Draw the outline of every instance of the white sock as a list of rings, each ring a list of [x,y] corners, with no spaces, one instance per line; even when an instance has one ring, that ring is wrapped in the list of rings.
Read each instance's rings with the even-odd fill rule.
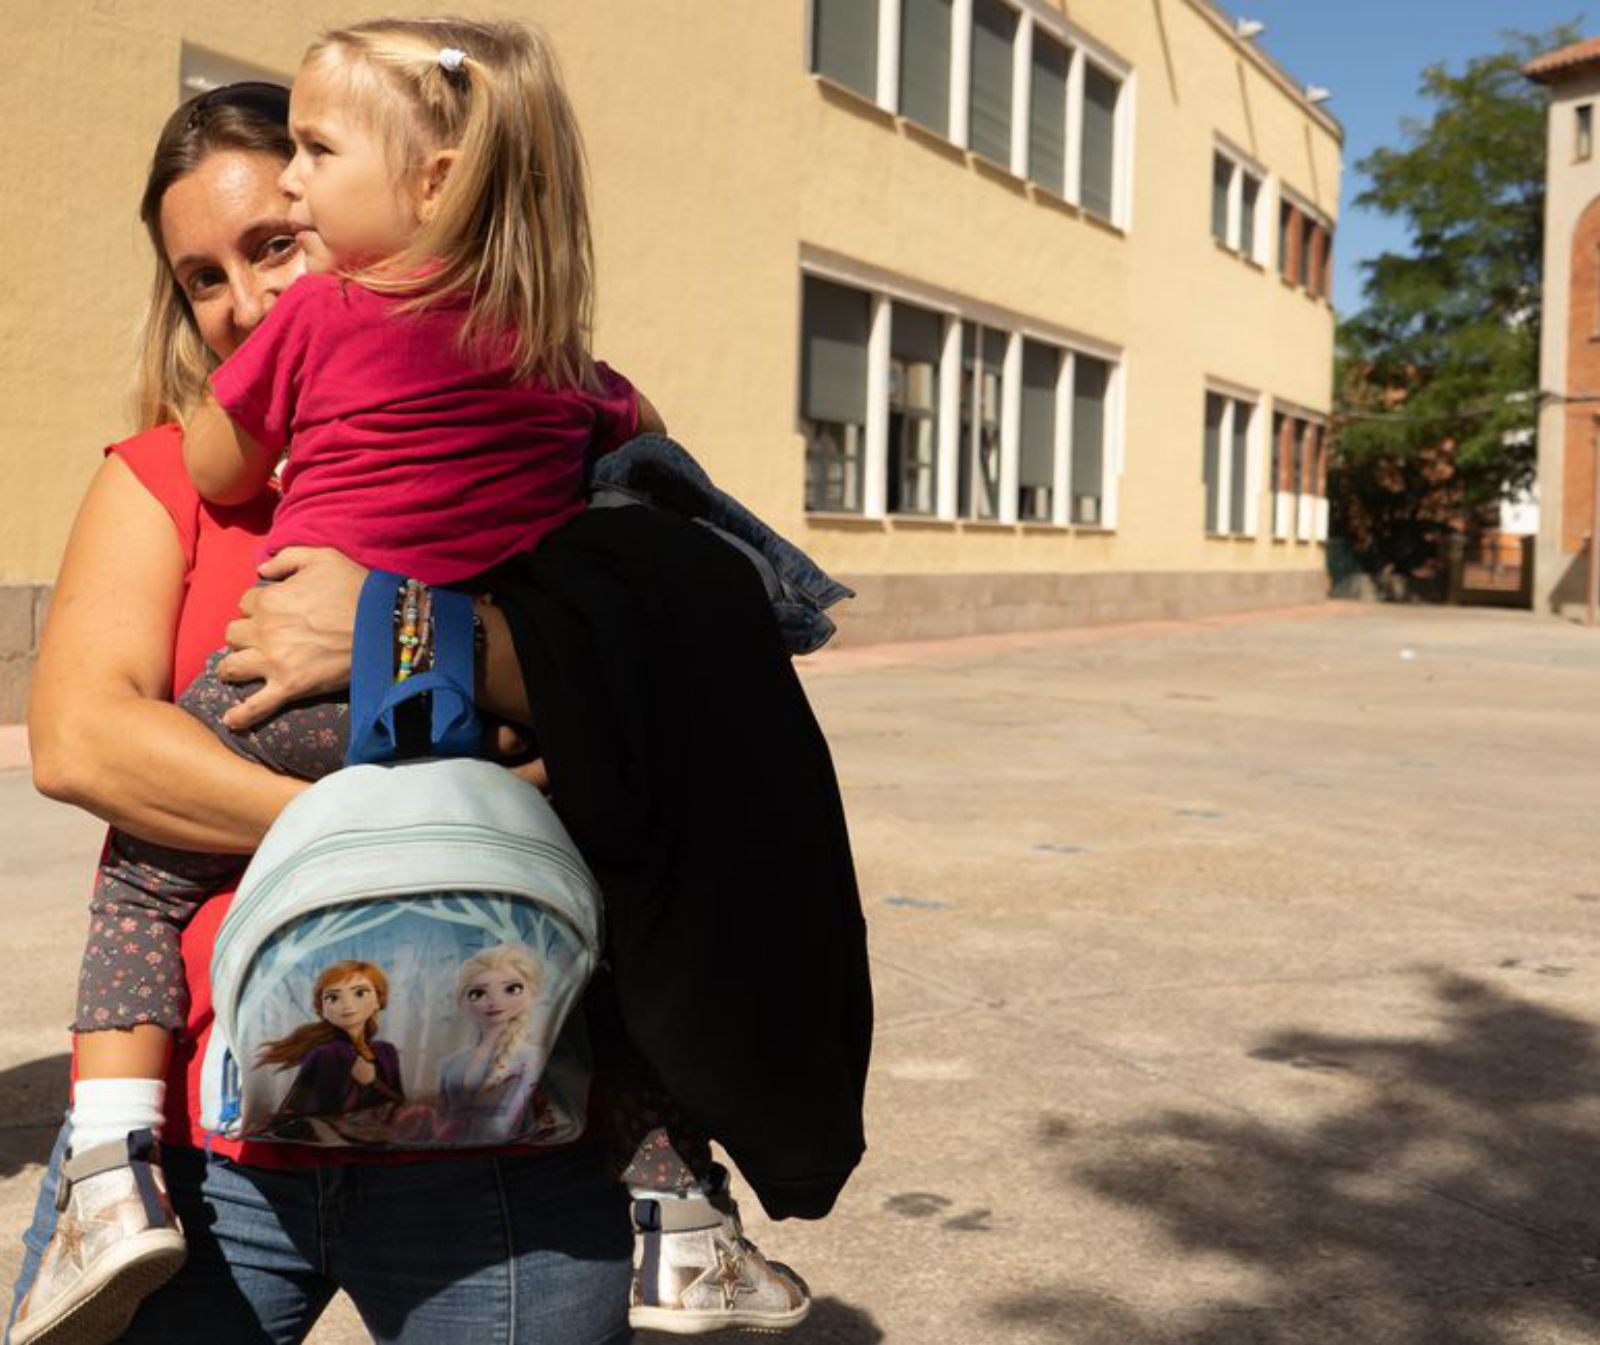
[[[166,1086],[165,1081],[140,1078],[79,1080],[75,1087],[70,1123],[72,1128],[70,1143],[72,1153],[81,1154],[100,1145],[125,1139],[133,1130],[150,1129],[159,1137],[163,1121],[163,1109]]]

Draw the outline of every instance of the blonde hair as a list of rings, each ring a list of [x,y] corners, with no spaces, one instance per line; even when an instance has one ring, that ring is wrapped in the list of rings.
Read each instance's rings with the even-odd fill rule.
[[[522,978],[527,995],[523,1011],[507,1024],[502,1031],[484,1081],[484,1088],[503,1082],[509,1073],[508,1062],[530,1033],[529,1014],[534,996],[542,984],[543,974],[542,965],[532,950],[522,943],[503,943],[481,951],[462,963],[457,976],[456,999],[459,1006],[478,977],[487,972],[510,971]]]
[[[375,1055],[370,1043],[379,1030],[379,1011],[387,1007],[389,987],[386,975],[375,963],[359,960],[345,960],[329,965],[315,980],[311,998],[311,1008],[318,1021],[298,1027],[286,1037],[265,1043],[255,1059],[258,1066],[272,1065],[282,1070],[298,1064],[317,1047],[341,1040],[351,1041],[360,1057],[371,1062]],[[323,996],[326,990],[361,976],[369,981],[378,999],[378,1009],[361,1026],[359,1039],[325,1021],[323,1014]]]
[[[405,250],[352,277],[374,291],[410,297],[406,309],[414,312],[449,296],[468,296],[462,344],[507,358],[519,380],[540,377],[553,386],[599,389],[590,349],[594,265],[583,144],[552,48],[543,35],[515,23],[436,18],[378,20],[327,32],[306,53],[303,68],[341,80],[353,115],[384,138],[391,168],[402,174],[420,170],[434,152],[455,152],[434,209]],[[459,65],[447,70],[440,54],[451,49],[465,54]]]
[[[140,431],[183,418],[198,403],[219,360],[203,341],[188,299],[173,274],[161,228],[161,210],[168,189],[201,166],[213,153],[228,152],[269,155],[287,165],[294,153],[287,127],[288,89],[262,84],[239,84],[213,90],[186,101],[170,116],[157,140],[139,210],[156,255],[155,275],[139,337],[134,396],[135,418]]]

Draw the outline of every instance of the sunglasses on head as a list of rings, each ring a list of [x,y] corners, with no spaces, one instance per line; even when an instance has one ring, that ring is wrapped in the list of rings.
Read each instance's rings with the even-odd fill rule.
[[[281,125],[287,125],[290,90],[283,86],[266,81],[245,81],[221,86],[198,95],[190,101],[187,124],[190,131],[199,126],[212,111],[221,108],[244,110]]]

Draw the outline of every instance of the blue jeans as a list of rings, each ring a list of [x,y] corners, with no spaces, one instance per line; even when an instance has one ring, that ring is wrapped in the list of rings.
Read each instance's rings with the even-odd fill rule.
[[[387,1345],[611,1345],[633,1339],[627,1324],[631,1238],[625,1190],[608,1177],[598,1145],[544,1155],[439,1159],[400,1165],[348,1165],[284,1172],[241,1165],[191,1149],[168,1148],[164,1165],[174,1206],[186,1230],[190,1258],[178,1276],[144,1303],[123,1341],[166,1343],[230,1341],[230,1345],[272,1345],[303,1341],[338,1289],[347,1292],[375,1341]],[[68,1133],[63,1127],[41,1187],[11,1310],[30,1286],[55,1223],[54,1198]]]

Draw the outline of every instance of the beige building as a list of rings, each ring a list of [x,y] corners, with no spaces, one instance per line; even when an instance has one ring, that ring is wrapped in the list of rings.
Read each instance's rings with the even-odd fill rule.
[[[1318,599],[1323,593],[1322,431],[1331,395],[1333,320],[1326,284],[1341,165],[1340,127],[1206,0],[527,0],[477,8],[541,21],[560,47],[592,157],[598,227],[600,353],[642,386],[717,479],[862,592],[842,618],[849,641],[1167,616]],[[373,11],[324,0],[229,7],[202,0],[28,0],[13,7],[0,94],[11,152],[9,205],[0,229],[7,298],[0,317],[6,495],[0,537],[0,718],[17,716],[38,618],[79,496],[105,443],[125,432],[130,349],[151,263],[134,214],[151,143],[181,91],[264,71],[287,76],[318,26]]]
[[[1562,613],[1586,605],[1589,549],[1596,524],[1596,456],[1600,433],[1600,160],[1595,151],[1595,118],[1600,99],[1600,38],[1591,38],[1540,57],[1526,67],[1525,74],[1548,87],[1547,164],[1540,369],[1540,389],[1548,395],[1541,408],[1538,429],[1539,531],[1535,569],[1535,610]]]

